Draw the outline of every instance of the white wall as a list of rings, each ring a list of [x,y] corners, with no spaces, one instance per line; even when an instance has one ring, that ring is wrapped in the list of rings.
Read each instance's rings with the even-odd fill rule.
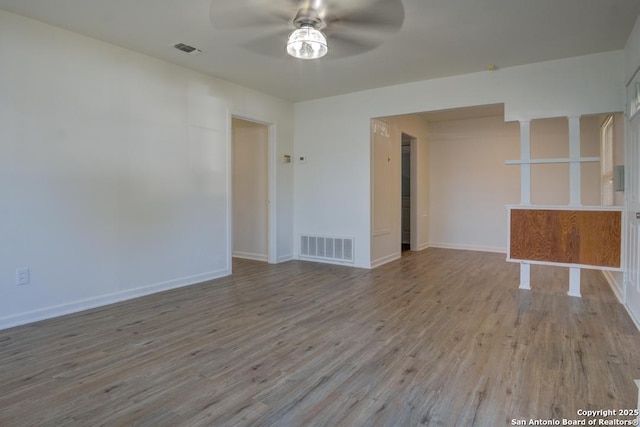
[[[417,249],[427,248],[429,236],[428,218],[429,188],[429,173],[427,136],[428,130],[427,123],[416,115],[406,115],[402,116],[381,118],[390,125],[391,147],[388,164],[390,175],[384,178],[384,187],[378,188],[373,184],[373,197],[379,200],[372,208],[372,217],[376,216],[375,207],[389,211],[384,216],[389,221],[388,231],[381,233],[372,233],[371,240],[371,261],[374,267],[401,257],[401,141],[403,132],[417,139],[415,150],[412,154],[412,166],[417,174],[415,187],[412,187],[412,203],[418,207],[411,210],[418,214],[412,216],[412,232],[416,233]]]
[[[429,149],[430,153],[430,246],[480,250],[499,252],[506,252],[507,214],[505,204],[520,203],[520,172],[518,167],[505,165],[506,160],[519,158],[519,124],[515,122],[505,123],[501,116],[430,123]]]
[[[507,212],[504,205],[520,203],[520,167],[513,165],[505,165],[505,160],[520,159],[520,127],[518,122],[504,122],[503,116],[429,123],[430,179],[431,184],[430,215],[430,246],[500,252],[506,252],[507,238]],[[565,204],[569,203],[569,167],[565,164],[555,165],[532,165],[532,204]],[[531,153],[533,158],[568,157],[569,147],[567,118],[534,120],[531,124]],[[599,157],[599,128],[601,116],[589,116],[581,119],[581,151],[584,156]],[[582,166],[582,204],[600,204],[599,162]]]
[[[625,123],[625,118],[624,113],[615,113],[613,121],[613,136],[614,140],[613,145],[613,156],[614,166],[619,165],[625,165],[625,153],[624,149],[625,143],[624,139],[625,135],[624,131]],[[624,191],[618,191],[614,193],[614,205],[620,206],[624,206],[625,199],[625,195]]]
[[[590,116],[582,117],[580,121],[581,149],[581,156],[588,157],[600,157],[601,151],[601,126],[608,114]],[[581,164],[581,203],[584,205],[602,205],[601,190],[601,168],[599,162],[590,162]]]
[[[626,119],[624,113],[615,113],[613,120],[613,157],[614,165],[624,165],[625,161],[624,144],[625,146],[624,135],[624,128]],[[621,302],[624,300],[624,272],[603,271],[603,273],[610,284],[616,295]],[[624,206],[625,202],[624,198],[625,194],[624,191],[619,191],[614,193],[614,205],[619,206]],[[625,229],[626,225],[622,227]]]
[[[295,254],[299,252],[299,234],[304,233],[324,235],[351,235],[355,237],[355,266],[370,267],[370,122],[370,118],[469,106],[505,103],[505,117],[506,121],[549,117],[576,116],[623,110],[624,90],[623,51],[616,51],[533,64],[499,70],[393,86],[295,104],[295,125],[294,134],[296,154],[309,156],[306,165],[296,165],[294,175],[294,193],[296,202],[294,209],[294,234]]]
[[[229,124],[231,114],[275,124],[277,154],[292,153],[292,104],[127,50],[5,12],[0,12],[0,204],[0,323],[1,328],[229,274],[230,218]],[[277,248],[279,257],[289,257],[292,252],[292,166],[276,164],[278,225]],[[31,284],[15,286],[15,270],[22,267],[31,268]]]
[[[264,261],[268,261],[268,156],[269,138],[268,127],[264,125],[234,118],[232,122],[233,144],[232,150],[233,164],[232,182],[233,204],[233,256],[243,258]]]
[[[640,18],[639,16],[627,42],[624,50],[625,66],[625,84],[629,81],[640,65]]]
[[[531,166],[531,203],[538,205],[568,205],[570,201],[569,165],[565,163],[557,164],[536,164]],[[531,122],[531,157],[535,159],[540,158],[548,158],[569,157],[569,130],[567,117],[536,120]],[[600,157],[600,127],[605,116],[601,115],[580,117],[580,125],[581,157]],[[586,205],[600,205],[600,163],[581,163],[581,204]]]
[[[412,217],[411,226],[417,234],[417,250],[425,249],[429,243],[429,192],[430,186],[429,155],[428,136],[429,132],[428,123],[416,115],[403,115],[390,118],[392,125],[398,129],[400,141],[402,133],[408,134],[417,140],[416,150],[412,150],[412,168],[417,173],[416,180],[416,186],[412,188],[411,194],[412,204],[417,205],[417,214],[415,218]]]

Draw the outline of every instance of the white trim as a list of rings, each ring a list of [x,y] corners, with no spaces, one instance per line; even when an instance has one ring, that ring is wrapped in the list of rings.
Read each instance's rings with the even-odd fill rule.
[[[574,297],[581,297],[581,293],[580,289],[581,283],[581,269],[576,267],[571,267],[569,273],[569,290],[567,295]]]
[[[342,262],[338,260],[319,258],[307,257],[301,256],[296,260],[307,262],[311,262],[318,263],[335,265],[353,268],[363,268],[367,269],[372,267],[355,264],[352,262]]]
[[[375,214],[376,193],[375,182],[376,169],[375,166],[376,159],[375,141],[375,135],[378,134],[387,139],[387,151],[386,156],[388,161],[390,155],[391,141],[390,124],[379,118],[371,118],[369,121],[370,130],[369,153],[369,173],[370,187],[369,189],[370,201],[369,211],[371,236],[373,237],[391,233],[391,224],[376,224]],[[389,162],[387,162],[387,169],[389,166]],[[375,228],[376,225],[382,228]],[[370,247],[374,244],[371,241]]]
[[[589,269],[614,271],[619,272],[623,271],[623,267],[612,267],[592,265],[569,263],[543,261],[531,260],[527,259],[507,258],[506,260],[507,262],[522,263],[526,263],[540,265],[555,266],[573,268],[580,268]]]
[[[431,246],[429,242],[427,242],[419,245],[417,250],[420,251],[427,249]]]
[[[419,237],[421,234],[421,227],[419,219],[421,213],[419,208],[422,206],[420,198],[419,185],[419,166],[418,162],[419,154],[419,141],[417,137],[411,136],[410,149],[410,248],[415,251],[419,246]]]
[[[624,305],[624,300],[622,290],[622,285],[617,282],[614,277],[611,271],[602,270],[602,274],[610,286],[614,294],[620,303]]]
[[[293,254],[288,254],[290,255],[279,256],[277,259],[277,263],[282,263],[290,261],[295,259],[295,258]]]
[[[564,163],[578,163],[599,162],[601,157],[585,157],[571,158],[567,157],[565,158],[543,158],[539,159],[519,160],[506,160],[504,165],[516,165],[539,164]]]
[[[570,206],[581,206],[581,164],[577,162],[570,162]],[[572,117],[568,117],[569,131],[569,144],[570,158],[575,159],[579,159],[581,154],[580,127],[580,116],[574,116]]]
[[[637,319],[633,313],[629,308],[627,304],[623,304],[624,307],[632,321],[638,330],[639,332],[640,330],[640,320]]]
[[[227,269],[222,269],[217,271],[195,275],[149,285],[147,285],[124,291],[117,292],[100,296],[54,306],[44,308],[20,314],[0,318],[0,330],[61,316],[95,308],[153,294],[160,292],[192,285],[216,279],[230,275],[232,273]]]
[[[530,263],[526,263],[522,262],[524,263],[520,263],[520,280],[519,289],[527,290],[531,290],[530,281]]]
[[[492,247],[471,245],[461,244],[443,243],[439,242],[430,242],[428,246],[430,247],[437,248],[474,251],[495,253],[506,254],[506,249],[503,247]]]
[[[226,178],[227,182],[226,191],[226,199],[227,207],[226,211],[227,219],[226,223],[227,257],[227,269],[231,275],[232,273],[233,230],[233,203],[232,180],[233,175],[232,138],[232,116],[227,106],[226,146]]]
[[[617,211],[624,212],[624,206],[611,206],[589,205],[574,206],[564,205],[520,205],[508,204],[510,205],[505,205],[507,209],[516,209],[539,210],[561,210],[572,211],[576,210],[591,211]]]
[[[298,259],[300,260],[307,261],[326,263],[331,264],[349,266],[354,266],[354,260],[342,260],[333,258],[317,257],[305,255],[300,255]]]
[[[236,258],[246,259],[251,260],[267,262],[269,260],[268,259],[267,255],[263,254],[258,254],[241,252],[237,252],[233,251],[233,257]]]
[[[268,252],[266,261],[273,264],[277,263],[277,241],[276,237],[277,229],[277,191],[276,172],[278,164],[278,160],[276,142],[276,125],[272,123],[266,122],[246,116],[231,113],[229,116],[229,155],[228,162],[230,175],[228,179],[229,184],[230,204],[230,210],[232,213],[233,198],[232,185],[231,181],[232,177],[232,160],[231,152],[233,144],[232,133],[232,119],[234,118],[259,124],[267,127],[268,131],[268,149],[267,158],[268,165],[267,169],[268,179],[268,192],[267,209],[268,213],[267,236],[267,240]],[[233,248],[233,224],[231,220],[230,225],[230,231],[231,237],[229,249],[231,255]]]
[[[520,121],[520,142],[521,160],[526,163],[521,164],[521,204],[526,205],[531,204],[531,165],[528,163],[531,159],[531,142],[530,121]]]
[[[277,217],[277,173],[278,161],[276,137],[276,125],[272,123],[268,125],[268,155],[269,159],[268,172],[268,247],[268,262],[273,264],[277,263]]]
[[[380,266],[394,261],[400,259],[402,255],[398,252],[399,253],[394,253],[378,259],[371,262],[371,267],[372,269]]]
[[[515,206],[511,205],[506,205],[507,211],[506,232],[507,236],[506,247],[506,254],[507,262],[511,257],[511,251],[510,253],[511,245],[511,209]],[[525,283],[530,280],[521,278],[521,283]],[[527,271],[522,270],[521,266],[521,276],[523,273],[528,274]]]

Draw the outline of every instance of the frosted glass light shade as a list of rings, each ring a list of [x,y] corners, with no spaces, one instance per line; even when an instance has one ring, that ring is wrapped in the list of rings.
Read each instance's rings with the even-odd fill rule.
[[[309,26],[305,26],[294,31],[290,34],[287,44],[287,53],[295,58],[306,59],[315,59],[323,57],[328,51],[327,41],[323,33]]]

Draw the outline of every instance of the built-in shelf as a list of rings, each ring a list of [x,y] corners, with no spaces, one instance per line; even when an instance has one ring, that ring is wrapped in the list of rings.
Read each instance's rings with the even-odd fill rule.
[[[534,159],[510,160],[506,160],[504,164],[508,165],[536,164],[566,163],[578,163],[597,162],[601,161],[599,157],[582,157],[574,159],[568,158],[556,158]]]

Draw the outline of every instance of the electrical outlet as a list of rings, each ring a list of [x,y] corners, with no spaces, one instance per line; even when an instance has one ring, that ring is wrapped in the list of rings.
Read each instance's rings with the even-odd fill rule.
[[[29,268],[21,268],[16,270],[16,285],[25,285],[29,283],[30,281],[30,272]]]

